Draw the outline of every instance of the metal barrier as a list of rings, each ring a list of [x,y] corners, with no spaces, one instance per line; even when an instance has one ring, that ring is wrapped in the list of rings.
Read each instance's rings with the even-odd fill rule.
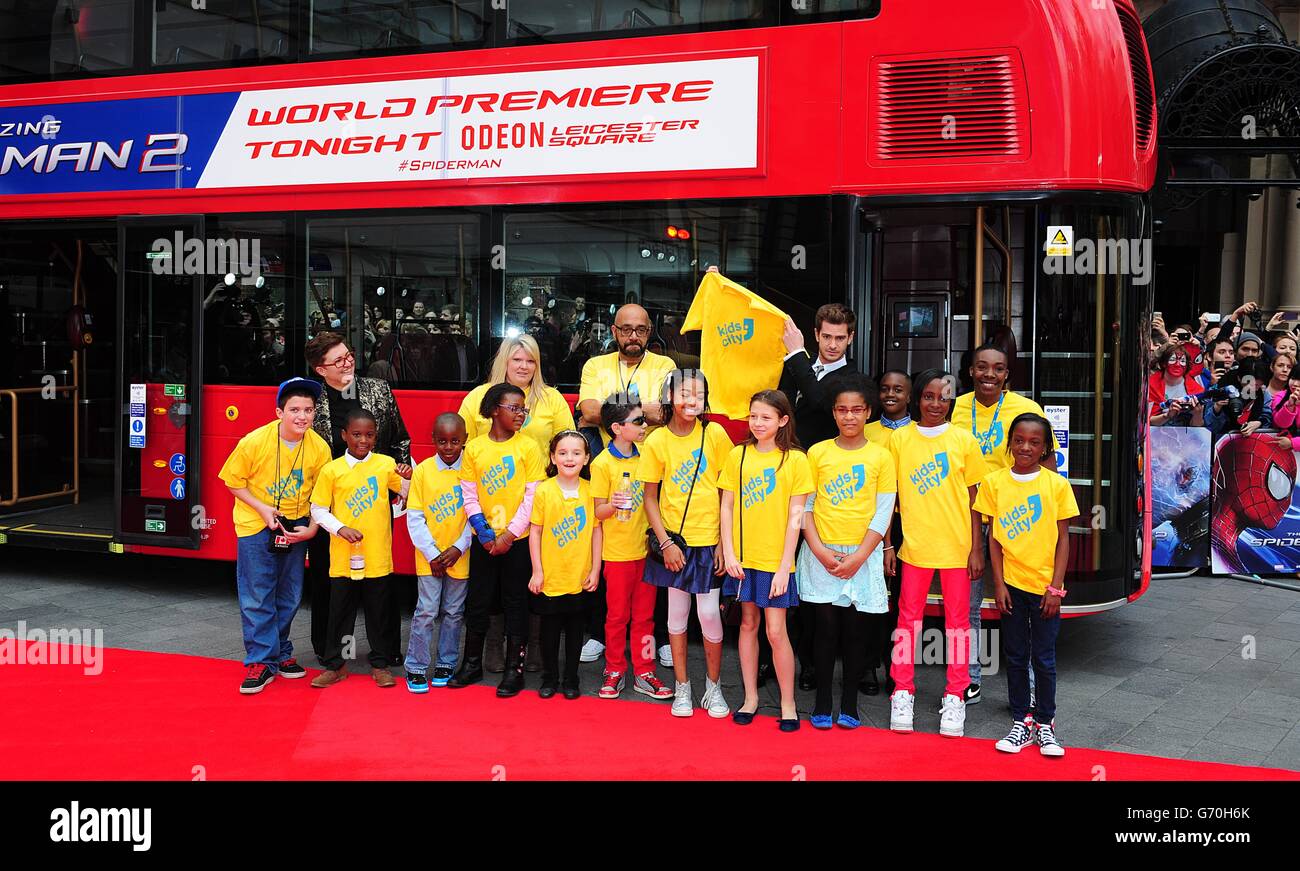
[[[79,497],[79,437],[77,404],[78,388],[75,384],[62,386],[0,389],[0,397],[8,397],[11,403],[11,472],[12,494],[10,499],[0,500],[0,508],[13,506],[22,503],[67,496]],[[72,424],[73,446],[73,487],[60,490],[25,496],[20,495],[19,430],[19,395],[43,394],[49,390],[72,393],[73,403]]]

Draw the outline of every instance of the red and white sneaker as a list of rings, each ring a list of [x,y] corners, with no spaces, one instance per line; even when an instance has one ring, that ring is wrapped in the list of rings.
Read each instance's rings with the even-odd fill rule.
[[[655,699],[662,700],[673,698],[674,692],[658,679],[654,672],[646,672],[635,676],[634,691],[648,696]]]
[[[602,684],[598,692],[599,698],[612,699],[617,699],[625,687],[625,680],[624,675],[620,672],[615,672],[605,671]]]

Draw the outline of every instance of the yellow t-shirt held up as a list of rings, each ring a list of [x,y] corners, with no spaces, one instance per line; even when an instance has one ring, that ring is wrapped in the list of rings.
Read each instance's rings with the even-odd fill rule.
[[[823,543],[855,547],[860,545],[875,514],[877,495],[898,492],[894,461],[889,451],[870,441],[854,451],[839,447],[834,438],[817,443],[809,450],[808,457],[812,470],[816,496],[813,506],[813,518],[818,536]]]
[[[618,519],[617,514],[603,523],[603,556],[606,561],[637,561],[647,556],[646,531],[649,527],[644,508],[644,483],[636,477],[641,455],[635,452],[631,457],[619,458],[606,449],[593,460],[590,468],[592,497],[609,500],[622,486],[624,473],[628,473],[633,500],[633,508],[630,519],[623,521]]]
[[[899,506],[905,537],[898,556],[906,563],[922,568],[963,568],[967,566],[972,546],[971,502],[968,488],[979,483],[986,473],[985,461],[974,436],[949,424],[938,435],[926,435],[920,426],[914,424],[894,431],[890,443],[890,452],[896,466]]]
[[[719,489],[734,493],[731,531],[733,550],[743,567],[766,572],[776,572],[780,567],[788,525],[790,498],[813,493],[814,483],[808,456],[801,450],[759,452],[754,445],[736,445],[730,451],[719,480]]]
[[[309,428],[301,441],[291,449],[279,437],[279,419],[252,430],[242,438],[228,457],[219,474],[220,479],[231,488],[248,488],[251,494],[263,502],[274,507],[279,498],[279,510],[287,519],[298,520],[310,514],[310,497],[320,471],[331,459],[329,445],[316,433]],[[237,538],[258,534],[266,528],[260,515],[242,500],[234,501],[233,520]],[[277,480],[277,449],[279,476]]]
[[[494,442],[488,434],[469,440],[462,454],[460,481],[476,481],[478,502],[486,520],[498,535],[505,531],[523,501],[527,483],[539,482],[545,479],[545,468],[541,452],[534,441],[521,430],[504,442]]]
[[[720,540],[718,477],[733,444],[720,424],[709,424],[702,435],[700,431],[702,424],[699,420],[687,436],[676,436],[668,426],[661,427],[647,437],[641,448],[641,459],[637,469],[637,478],[645,483],[660,484],[658,499],[661,516],[667,532],[681,532],[689,547],[716,546]],[[697,465],[699,471],[683,527],[683,515]]]
[[[779,382],[786,352],[782,337],[787,314],[742,286],[716,273],[705,273],[681,328],[683,334],[692,330],[701,330],[701,367],[709,383],[711,410],[734,419],[743,419],[748,416],[750,399],[758,391],[775,388]]]
[[[407,498],[408,511],[423,511],[429,531],[438,549],[442,551],[455,544],[462,534],[467,521],[461,484],[458,470],[439,468],[437,455],[423,461],[414,469]],[[469,553],[465,552],[446,572],[449,577],[460,579],[469,578]],[[415,548],[416,575],[422,576],[431,575],[430,563],[419,550]]]
[[[402,479],[395,471],[396,462],[392,457],[371,452],[361,461],[349,467],[346,455],[331,461],[322,469],[311,496],[311,502],[328,508],[336,519],[363,534],[361,545],[365,561],[364,577],[369,578],[383,577],[392,573],[392,519],[390,491],[401,491]],[[330,577],[350,577],[351,543],[333,534],[330,539]]]
[[[1041,467],[1030,481],[1016,480],[1010,468],[1002,468],[989,474],[981,484],[974,507],[991,520],[990,531],[1003,549],[1003,579],[1006,584],[1036,595],[1043,595],[1053,579],[1054,557],[1058,541],[1058,521],[1078,516],[1079,510],[1070,483],[1056,472]]]
[[[954,403],[951,419],[952,425],[974,435],[977,439],[989,469],[1009,468],[1015,462],[1007,450],[1009,429],[1016,417],[1024,412],[1046,416],[1040,404],[1013,391],[1004,391],[1000,410],[996,401],[992,406],[985,406],[980,403],[973,392],[957,397]],[[1054,451],[1059,450],[1059,445],[1053,433],[1050,449]],[[972,433],[972,406],[974,406],[974,430]]]
[[[591,572],[593,560],[593,534],[599,523],[595,515],[590,482],[579,479],[577,496],[572,498],[565,495],[556,478],[550,478],[539,485],[534,494],[531,523],[541,529],[541,557],[543,580],[542,596],[558,596],[579,593]]]

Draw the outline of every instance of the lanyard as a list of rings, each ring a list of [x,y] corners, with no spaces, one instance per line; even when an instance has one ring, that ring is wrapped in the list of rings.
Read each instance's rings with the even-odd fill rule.
[[[992,445],[986,451],[984,445],[988,444],[1006,395],[1005,390],[1000,396],[989,427],[981,437],[976,427],[977,407],[976,397],[972,393],[972,433],[979,442],[982,453],[987,454],[992,453]]]
[[[622,377],[622,371],[625,364],[622,362],[621,358],[616,355],[616,374],[619,380],[620,392],[626,395],[635,387],[633,382],[637,372],[644,361],[645,356],[644,352],[633,369],[625,384]]]
[[[274,510],[279,513],[280,506],[283,490],[280,472],[281,439],[277,426],[275,446],[276,467],[275,472],[275,479],[276,493]],[[294,472],[294,467],[300,463],[302,458],[303,445],[306,440],[306,433],[300,441],[291,461],[290,475]],[[301,492],[299,490],[295,495],[295,515],[298,511]]]

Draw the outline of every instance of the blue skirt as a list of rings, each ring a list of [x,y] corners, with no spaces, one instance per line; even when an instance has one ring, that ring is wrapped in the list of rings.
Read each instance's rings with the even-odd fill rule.
[[[723,588],[723,596],[737,596],[739,601],[754,604],[761,608],[794,608],[800,603],[795,573],[790,574],[786,591],[782,596],[774,598],[770,597],[771,584],[775,573],[745,568],[743,582],[726,574]]]
[[[644,581],[658,587],[676,588],[692,594],[707,593],[722,585],[722,578],[713,572],[714,545],[707,546],[688,546],[684,552],[685,564],[679,572],[671,572],[662,564],[647,558],[644,577]]]

